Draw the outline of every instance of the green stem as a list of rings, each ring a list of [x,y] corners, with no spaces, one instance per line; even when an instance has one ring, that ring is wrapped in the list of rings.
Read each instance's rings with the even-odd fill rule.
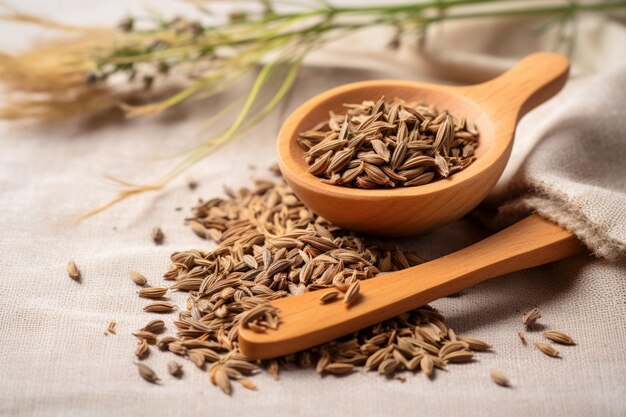
[[[509,5],[512,1],[492,0],[442,0],[401,5],[354,7],[331,7],[314,9],[309,11],[276,15],[252,22],[245,23],[251,35],[238,38],[207,42],[198,42],[194,44],[174,47],[152,52],[124,57],[111,57],[103,59],[104,63],[120,64],[142,62],[184,56],[202,49],[213,49],[221,47],[240,47],[250,44],[270,42],[277,40],[301,37],[313,33],[325,33],[340,29],[357,30],[376,25],[397,24],[403,22],[416,22],[421,25],[449,20],[458,20],[497,17],[522,17],[542,15],[549,16],[564,14],[575,14],[581,12],[599,12],[626,8],[626,0],[588,4],[569,3],[562,5],[552,5],[477,12],[455,13],[451,12],[432,16],[423,16],[424,12],[432,9],[437,10],[448,9],[455,6],[470,6],[485,3],[498,3]],[[379,19],[356,23],[329,23],[330,19],[343,16],[362,16],[364,15],[378,15]],[[311,17],[325,17],[325,21],[301,29],[281,31]],[[205,29],[207,32],[231,29],[236,25],[230,24],[226,26],[217,26]],[[263,25],[274,22],[279,23],[279,27],[267,27]]]

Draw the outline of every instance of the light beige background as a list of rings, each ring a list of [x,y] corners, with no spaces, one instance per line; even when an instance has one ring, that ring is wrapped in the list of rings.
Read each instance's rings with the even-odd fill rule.
[[[224,106],[230,97],[221,97],[193,108],[186,106],[163,117],[104,124],[93,121],[24,129],[3,123],[0,132],[0,416],[242,416],[384,416],[626,416],[626,264],[622,261],[608,262],[586,255],[495,280],[464,292],[462,296],[434,302],[458,333],[478,337],[494,344],[494,353],[480,354],[476,363],[452,366],[430,382],[421,375],[409,376],[406,383],[385,380],[374,374],[357,374],[347,378],[319,377],[307,369],[284,372],[277,383],[264,374],[255,377],[259,392],[238,389],[230,399],[210,385],[206,374],[185,361],[185,375],[181,381],[166,376],[164,365],[171,355],[155,351],[147,360],[164,378],[158,386],[141,381],[133,367],[135,342],[131,332],[149,320],[127,274],[130,269],[140,270],[154,281],[167,269],[170,252],[191,248],[210,248],[210,244],[195,237],[182,222],[196,199],[221,195],[222,183],[234,187],[250,184],[251,177],[266,176],[265,168],[275,161],[274,136],[287,113],[312,94],[342,83],[369,78],[404,78],[450,82],[478,82],[497,74],[527,52],[542,47],[543,38],[530,38],[517,24],[477,22],[444,27],[431,42],[428,60],[408,49],[396,54],[379,49],[387,39],[376,32],[352,41],[349,49],[335,45],[310,60],[313,67],[304,69],[290,99],[261,124],[257,131],[195,167],[163,192],[141,196],[74,227],[54,228],[55,223],[104,202],[116,189],[102,179],[103,173],[138,181],[154,178],[174,163],[172,159],[157,159],[190,147],[200,139],[194,133],[208,106]],[[574,79],[557,99],[528,115],[520,126],[511,164],[496,199],[509,192],[510,180],[520,187],[513,210],[525,203],[566,221],[583,234],[597,226],[595,250],[606,244],[614,256],[624,244],[625,167],[614,162],[624,157],[625,68],[623,54],[626,36],[623,26],[589,18],[582,25]],[[138,11],[141,2],[15,1],[22,9],[77,23],[111,23],[126,11]],[[543,311],[542,325],[568,331],[580,344],[562,348],[563,359],[551,359],[517,341],[521,313],[535,306]],[[481,228],[465,220],[407,242],[428,260],[469,244],[483,235]],[[0,46],[15,50],[50,35],[40,30],[1,23]],[[494,367],[511,376],[513,388],[504,390],[491,382],[487,373]],[[74,282],[65,275],[65,263],[73,257],[83,272],[83,283]],[[160,225],[167,236],[162,246],[155,246],[148,237],[151,227]],[[155,9],[172,10],[183,7],[170,1],[150,2]],[[106,324],[112,319],[118,322],[118,335],[104,336]],[[547,188],[540,194],[526,193],[543,179]],[[191,177],[201,184],[193,193],[185,185]],[[337,67],[319,67],[331,55]],[[560,206],[573,209],[564,213],[554,212]],[[563,194],[549,192],[556,186]],[[527,337],[539,341],[539,333]],[[186,297],[176,294],[180,304]]]

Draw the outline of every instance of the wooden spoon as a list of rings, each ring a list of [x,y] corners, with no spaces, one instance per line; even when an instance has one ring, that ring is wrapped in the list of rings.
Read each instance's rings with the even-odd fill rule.
[[[495,185],[508,161],[517,122],[522,116],[557,93],[567,80],[569,61],[561,55],[550,53],[538,53],[528,56],[512,69],[496,79],[479,85],[458,87],[395,80],[369,81],[349,84],[332,89],[313,98],[297,109],[284,123],[278,137],[279,166],[285,179],[300,199],[316,213],[335,224],[349,230],[388,236],[410,236],[430,230],[460,218],[478,205]],[[477,126],[480,136],[475,162],[465,169],[447,178],[423,186],[368,190],[326,184],[308,172],[302,149],[296,139],[299,133],[309,129],[327,118],[329,110],[338,113],[346,112],[343,103],[360,103],[365,100],[376,100],[382,96],[392,99],[397,97],[409,101],[423,101],[458,116],[463,116]]]
[[[319,298],[332,289],[315,291],[273,301],[272,304],[278,308],[281,322],[278,329],[260,333],[244,328],[239,329],[239,343],[242,352],[251,359],[265,359],[289,354],[324,343],[395,316],[494,277],[555,261],[581,252],[583,247],[573,234],[551,223],[537,215],[533,215],[494,235],[459,251],[435,260],[403,270],[386,274],[360,282],[359,297],[352,303],[348,305],[339,300],[328,304],[322,304]]]
[[[292,114],[281,129],[278,142],[279,162],[283,175],[300,199],[314,211],[334,223],[349,229],[384,235],[408,235],[426,231],[459,218],[477,205],[495,185],[509,157],[516,124],[520,117],[558,92],[564,84],[568,73],[568,59],[556,54],[540,53],[527,57],[511,70],[496,79],[483,84],[467,87],[450,87],[402,81],[373,81],[351,84],[328,91],[307,102]],[[281,323],[278,329],[260,333],[244,328],[239,329],[239,341],[242,352],[250,358],[261,359],[285,355],[323,343],[397,315],[497,276],[551,262],[570,256],[581,251],[582,246],[573,234],[533,214],[524,220],[478,243],[442,258],[400,271],[387,274],[361,282],[360,297],[349,305],[339,301],[322,305],[319,298],[331,290],[322,290],[272,301],[279,310]],[[297,133],[310,128],[325,118],[329,110],[339,112],[343,103],[358,103],[368,99],[377,99],[383,95],[390,98],[398,97],[408,100],[422,100],[475,122],[480,133],[480,143],[476,161],[466,169],[446,179],[422,186],[380,190],[364,190],[328,185],[308,173],[302,150],[296,142]]]

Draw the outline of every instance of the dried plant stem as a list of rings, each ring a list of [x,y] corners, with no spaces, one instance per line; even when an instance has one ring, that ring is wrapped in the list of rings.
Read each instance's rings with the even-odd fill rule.
[[[565,1],[547,4],[518,4],[503,0],[433,0],[406,4],[392,5],[336,7],[324,2],[321,6],[295,12],[277,11],[268,0],[261,12],[251,10],[239,18],[226,23],[208,24],[178,18],[146,17],[147,27],[135,23],[134,19],[126,19],[118,28],[87,28],[68,25],[21,13],[4,14],[3,19],[71,32],[74,37],[42,43],[19,55],[0,54],[0,79],[9,95],[5,105],[0,109],[0,118],[13,120],[26,119],[52,121],[120,106],[130,117],[158,113],[191,99],[208,98],[232,86],[247,73],[263,67],[238,117],[226,131],[211,138],[187,155],[175,168],[158,180],[144,185],[125,185],[115,198],[81,217],[89,217],[133,196],[146,192],[160,190],[172,179],[191,166],[247,132],[279,103],[292,85],[300,63],[307,53],[329,41],[375,25],[384,25],[397,28],[398,33],[418,32],[424,34],[430,25],[447,21],[469,19],[544,16],[562,24],[572,21],[579,13],[618,11],[626,8],[626,0],[583,3]],[[265,74],[282,62],[292,66],[288,74],[268,98],[259,93],[259,86],[266,87],[271,84]],[[170,72],[186,76],[186,85],[164,100],[154,101],[155,95],[145,91],[151,89],[163,92],[169,84],[163,81]],[[251,100],[261,105],[261,110],[253,114],[250,104]]]

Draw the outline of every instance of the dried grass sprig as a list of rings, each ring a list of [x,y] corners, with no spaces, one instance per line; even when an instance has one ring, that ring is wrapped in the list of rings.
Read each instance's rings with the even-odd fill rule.
[[[81,115],[119,107],[130,117],[159,113],[189,100],[206,99],[234,86],[245,75],[262,67],[249,95],[243,101],[237,117],[229,128],[190,151],[176,167],[153,184],[125,186],[112,201],[87,213],[87,218],[133,195],[160,189],[175,176],[229,142],[241,136],[266,115],[280,102],[293,83],[301,61],[308,52],[328,41],[361,29],[379,25],[395,27],[398,34],[391,43],[397,46],[404,36],[414,33],[424,35],[432,24],[453,20],[537,16],[550,18],[562,28],[582,12],[613,12],[626,9],[626,0],[580,3],[563,0],[555,3],[533,2],[520,4],[504,0],[431,0],[411,4],[337,7],[325,2],[316,2],[311,5],[284,11],[268,0],[260,1],[261,7],[249,7],[239,4],[233,7],[246,7],[245,12],[233,8],[229,15],[212,14],[208,2],[193,0],[204,21],[179,18],[168,19],[155,13],[147,16],[124,18],[116,28],[92,28],[69,25],[15,11],[6,12],[0,19],[39,26],[64,32],[65,36],[35,45],[30,50],[17,54],[0,53],[0,82],[4,84],[6,95],[5,104],[0,109],[0,118],[14,120],[58,121]],[[289,69],[273,93],[262,92],[266,84],[277,82],[269,76],[285,65]],[[154,98],[167,91],[174,80],[183,82],[183,86],[166,98],[155,102]]]

